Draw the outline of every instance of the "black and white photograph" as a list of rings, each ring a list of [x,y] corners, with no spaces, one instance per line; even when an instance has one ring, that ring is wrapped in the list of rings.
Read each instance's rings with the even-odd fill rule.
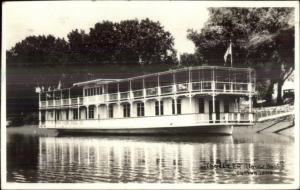
[[[2,3],[1,105],[1,189],[299,189],[299,1],[8,1]]]

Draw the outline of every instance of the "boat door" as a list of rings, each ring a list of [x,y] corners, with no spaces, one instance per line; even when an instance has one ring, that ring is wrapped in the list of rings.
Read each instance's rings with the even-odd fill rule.
[[[219,123],[220,121],[220,102],[217,100],[215,100],[215,109],[216,119],[216,123]],[[209,117],[210,123],[214,122],[212,121],[213,105],[212,101],[209,101]]]
[[[46,119],[45,117],[46,113],[47,112],[43,110],[42,112],[41,110],[41,123],[44,124]]]
[[[216,123],[219,123],[220,121],[220,103],[217,99],[215,102],[215,107],[216,119]]]

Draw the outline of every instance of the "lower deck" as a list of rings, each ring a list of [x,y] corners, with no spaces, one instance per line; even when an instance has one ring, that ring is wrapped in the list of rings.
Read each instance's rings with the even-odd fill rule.
[[[174,98],[150,99],[146,101],[129,101],[116,103],[93,105],[95,104],[57,109],[41,110],[40,127],[52,128],[61,130],[65,129],[72,132],[75,129],[79,131],[87,130],[94,131],[102,131],[102,133],[152,133],[157,132],[164,133],[164,131],[176,132],[193,131],[211,132],[226,129],[228,134],[228,128],[237,125],[251,125],[253,121],[253,114],[242,109],[240,98],[235,96],[231,97],[217,96],[213,98],[210,96],[200,96],[188,97],[187,96]]]

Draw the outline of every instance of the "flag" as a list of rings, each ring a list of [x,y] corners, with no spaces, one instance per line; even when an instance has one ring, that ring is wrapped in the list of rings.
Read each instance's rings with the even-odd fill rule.
[[[35,90],[36,93],[40,93],[41,92],[41,88],[40,87],[36,87]]]
[[[224,58],[225,63],[224,64],[225,66],[227,59],[228,55],[231,55],[232,57],[232,44],[231,42],[225,53]],[[231,59],[231,63],[232,65],[232,61]]]
[[[57,89],[61,89],[61,79],[58,84]]]

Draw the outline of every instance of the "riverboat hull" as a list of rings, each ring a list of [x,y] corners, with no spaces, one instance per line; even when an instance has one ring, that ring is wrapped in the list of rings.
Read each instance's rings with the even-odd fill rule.
[[[84,134],[88,134],[93,135],[91,134],[100,135],[110,134],[117,135],[150,135],[154,134],[163,135],[172,134],[176,135],[187,134],[194,135],[209,134],[232,135],[233,130],[233,126],[231,125],[216,125],[212,126],[196,126],[174,127],[170,127],[148,128],[132,128],[134,129],[126,128],[121,129],[97,128],[69,128],[71,127],[65,128],[58,128],[54,129],[57,130],[59,134],[79,134],[77,135]]]

